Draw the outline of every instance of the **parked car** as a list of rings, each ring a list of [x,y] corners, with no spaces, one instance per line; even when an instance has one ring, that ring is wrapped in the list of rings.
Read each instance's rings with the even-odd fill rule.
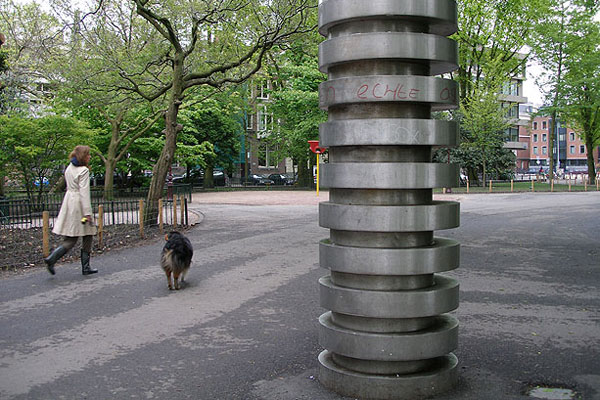
[[[292,175],[286,174],[282,174],[279,173],[275,174],[270,174],[267,178],[273,181],[275,185],[292,185],[295,183],[295,179]]]
[[[190,179],[184,179],[184,181],[192,183],[192,184],[202,186],[204,183],[204,171],[201,169],[191,169],[190,172]],[[213,180],[214,186],[226,186],[226,176],[224,171],[217,169],[213,169]]]
[[[247,185],[256,185],[260,186],[269,185],[273,185],[274,181],[262,175],[256,174],[252,174],[248,176],[242,181]]]

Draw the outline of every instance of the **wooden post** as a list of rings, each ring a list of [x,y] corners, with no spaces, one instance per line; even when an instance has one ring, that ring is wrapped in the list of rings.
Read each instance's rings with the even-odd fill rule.
[[[596,186],[597,192],[599,189],[599,184],[598,177],[596,177]]]
[[[554,179],[552,179],[551,182],[551,192],[553,192],[554,188]]]
[[[568,191],[571,192],[571,180],[569,177],[568,182]]]
[[[489,192],[492,193],[492,181],[490,178],[489,185]]]
[[[534,186],[534,180],[531,180],[531,191],[533,192],[535,191]]]
[[[587,191],[587,180],[584,180],[584,190]]]
[[[97,225],[98,229],[98,246],[100,247],[102,246],[103,236],[103,205],[99,205],[98,208],[98,221]]]
[[[172,221],[173,227],[175,227],[177,226],[177,196],[173,196],[173,223]]]
[[[184,195],[181,195],[180,198],[180,222],[183,227],[185,223],[185,204]]]
[[[511,192],[515,191],[514,190],[514,181],[515,180],[511,179]]]
[[[43,211],[43,248],[42,246],[43,254],[44,258],[48,257],[50,253],[49,250],[49,212],[47,211]]]
[[[467,195],[469,192],[469,180],[466,181]]]
[[[163,211],[163,200],[162,198],[158,200],[158,212],[159,222],[159,230],[161,234],[162,234],[164,230]]]
[[[143,240],[144,236],[144,224],[143,217],[144,213],[143,212],[144,205],[144,201],[145,200],[141,199],[139,201],[139,220],[140,232],[140,236]]]

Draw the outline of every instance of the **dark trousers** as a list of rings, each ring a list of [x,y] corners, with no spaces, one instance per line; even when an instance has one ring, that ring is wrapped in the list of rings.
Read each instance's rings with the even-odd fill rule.
[[[88,253],[91,253],[92,245],[93,235],[82,236],[82,250]],[[62,246],[68,251],[72,249],[75,245],[79,237],[71,237],[65,236],[63,242]]]

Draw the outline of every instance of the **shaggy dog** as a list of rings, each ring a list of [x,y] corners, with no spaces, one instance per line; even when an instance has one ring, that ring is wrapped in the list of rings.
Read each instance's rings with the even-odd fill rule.
[[[189,269],[193,254],[193,248],[189,240],[181,233],[176,231],[173,231],[164,236],[167,242],[162,249],[161,266],[166,274],[168,282],[168,288],[171,290],[180,290],[179,279],[181,275],[181,281],[183,284],[185,275]],[[171,276],[173,274],[173,281],[172,283]]]

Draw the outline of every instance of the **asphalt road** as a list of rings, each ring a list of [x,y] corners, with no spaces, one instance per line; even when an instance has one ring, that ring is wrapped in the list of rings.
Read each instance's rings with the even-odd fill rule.
[[[328,233],[317,225],[317,208],[312,194],[288,192],[283,202],[275,192],[262,192],[258,200],[271,205],[246,205],[216,197],[197,199],[190,207],[202,212],[203,219],[188,235],[196,250],[185,289],[170,293],[158,264],[162,241],[93,258],[92,265],[101,271],[97,276],[83,277],[78,264],[58,264],[56,277],[41,270],[0,280],[0,399],[242,399],[246,400],[342,399],[319,386],[317,376],[317,318],[324,310],[319,307],[317,279],[327,272],[318,267],[317,242]],[[461,268],[451,274],[461,282],[459,349],[454,353],[459,357],[460,379],[456,389],[438,399],[524,399],[529,386],[544,385],[574,389],[580,399],[600,399],[600,193],[461,195],[461,228],[437,234],[458,239],[462,243]]]

